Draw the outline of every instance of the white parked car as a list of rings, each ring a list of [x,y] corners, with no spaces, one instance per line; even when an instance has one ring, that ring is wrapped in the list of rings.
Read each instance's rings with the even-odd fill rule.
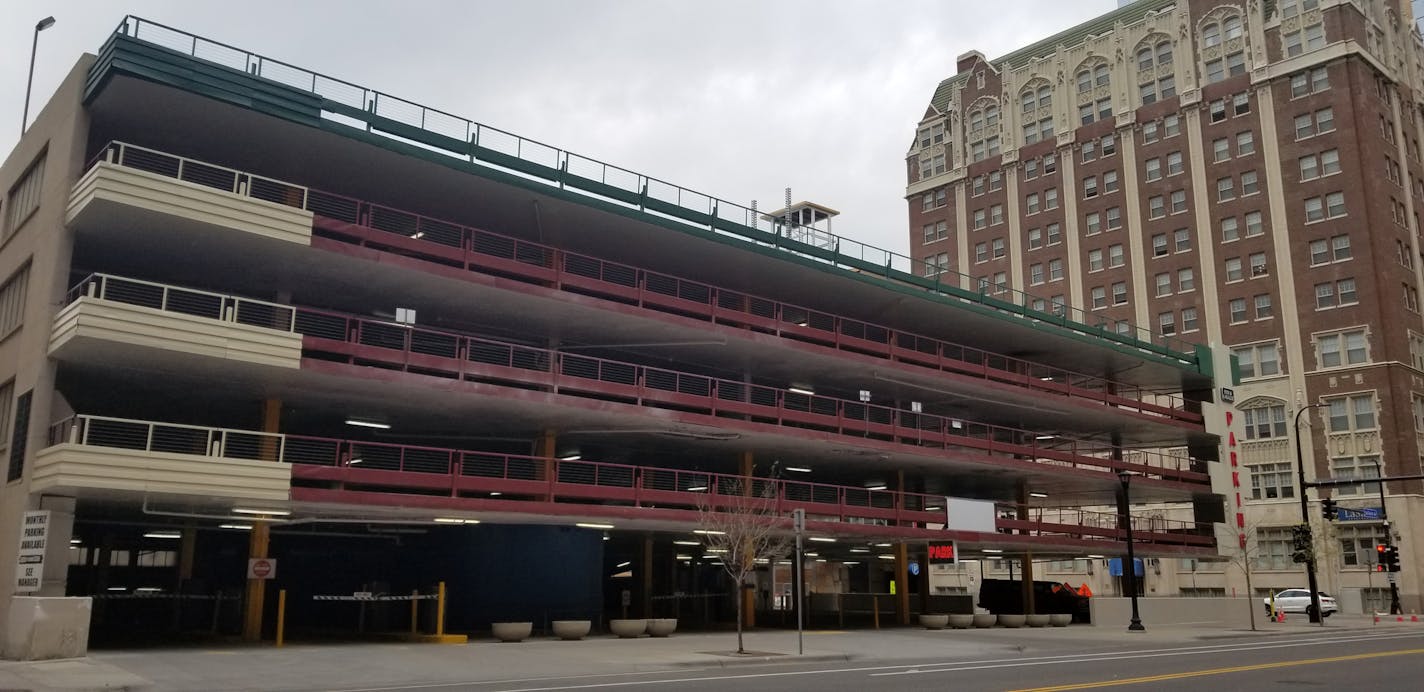
[[[1310,593],[1308,589],[1288,589],[1277,593],[1274,597],[1275,608],[1285,613],[1307,613],[1311,603]],[[1319,592],[1319,598],[1322,615],[1326,617],[1339,610],[1336,600],[1323,592]],[[1272,606],[1272,598],[1268,597],[1263,600],[1267,615],[1273,615]]]

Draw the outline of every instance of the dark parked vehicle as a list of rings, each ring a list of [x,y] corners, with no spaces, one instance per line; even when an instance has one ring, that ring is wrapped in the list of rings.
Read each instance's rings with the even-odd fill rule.
[[[1088,597],[1080,595],[1071,585],[1050,581],[1033,581],[1034,612],[1042,614],[1063,613],[1072,614],[1074,622],[1086,623],[1090,621]],[[986,579],[981,584],[978,605],[995,614],[1020,614],[1024,612],[1022,580]]]

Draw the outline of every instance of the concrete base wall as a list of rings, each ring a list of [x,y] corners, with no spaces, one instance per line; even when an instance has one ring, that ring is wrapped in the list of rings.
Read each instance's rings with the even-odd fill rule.
[[[33,660],[82,657],[86,655],[90,622],[92,600],[87,597],[14,597],[11,602],[6,627],[5,647],[0,656],[6,659]]]
[[[1256,600],[1248,598],[1169,598],[1146,597],[1138,599],[1140,619],[1149,630],[1154,624],[1167,625],[1217,625],[1223,628],[1250,628],[1251,608],[1257,608],[1258,623],[1264,620],[1264,610]],[[1131,620],[1131,604],[1129,598],[1093,596],[1089,601],[1092,625],[1111,627],[1127,627]]]

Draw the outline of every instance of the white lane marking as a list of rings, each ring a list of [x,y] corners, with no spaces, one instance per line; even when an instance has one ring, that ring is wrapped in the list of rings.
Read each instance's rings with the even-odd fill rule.
[[[614,677],[624,677],[665,674],[672,670],[655,670],[653,671],[634,671],[630,672],[536,677],[481,681],[470,681],[359,688],[333,688],[327,692],[384,692],[406,690],[434,689],[464,686],[486,686],[571,679],[584,679]],[[713,670],[706,667],[695,667],[685,668],[679,667],[679,671],[694,671]]]

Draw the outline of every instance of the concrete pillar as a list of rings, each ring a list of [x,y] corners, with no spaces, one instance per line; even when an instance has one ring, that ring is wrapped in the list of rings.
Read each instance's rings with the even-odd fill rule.
[[[69,548],[73,533],[76,499],[56,496],[40,496],[39,509],[50,512],[46,541],[43,574],[39,591],[30,596],[55,597],[62,597],[66,595],[67,576],[69,561]]]
[[[265,598],[266,580],[256,579],[247,579],[245,590],[242,636],[244,641],[255,642],[261,639]],[[270,558],[270,522],[259,520],[253,522],[249,543],[249,559]],[[282,404],[280,399],[270,398],[263,401],[262,408],[263,432],[276,434],[280,431],[280,416]],[[277,447],[274,439],[262,439],[263,459],[277,461]]]
[[[908,550],[906,542],[896,543],[893,549],[895,558],[895,579],[896,587],[895,603],[897,622],[901,625],[910,625],[910,598],[911,586],[908,579]]]
[[[1021,559],[1022,583],[1022,597],[1025,614],[1031,614],[1036,612],[1035,607],[1033,586],[1034,574],[1031,552],[1026,551]],[[1026,484],[1020,484],[1018,488],[1017,514],[1019,519],[1026,521],[1030,519],[1028,508],[1028,490]],[[1027,534],[1027,529],[1022,532]]]
[[[756,604],[756,589],[746,589],[738,583],[738,597],[743,613],[743,624],[748,628],[755,626]],[[751,480],[754,476],[755,461],[753,451],[744,451],[740,453],[738,468],[738,475],[745,479],[743,490],[743,495],[751,495],[755,492],[754,484]]]
[[[641,601],[640,605],[643,618],[654,618],[652,596],[654,588],[653,569],[654,558],[653,560],[654,547],[651,535],[643,537],[641,549],[641,557],[639,570],[641,579]]]
[[[552,429],[546,429],[535,439],[533,455],[542,458],[542,462],[535,470],[536,480],[548,480],[554,478],[557,448],[557,432]],[[552,497],[545,497],[544,500],[552,500]]]

